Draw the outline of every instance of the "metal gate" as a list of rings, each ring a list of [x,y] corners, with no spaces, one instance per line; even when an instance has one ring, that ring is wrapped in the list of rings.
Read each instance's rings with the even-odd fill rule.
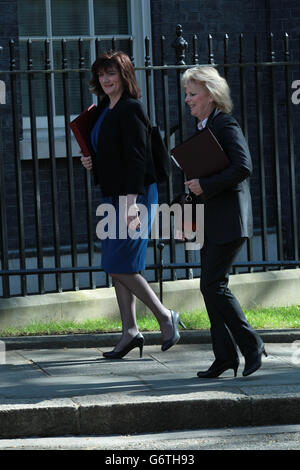
[[[10,61],[9,70],[0,70],[0,81],[5,98],[0,105],[0,159],[1,273],[0,290],[3,297],[111,286],[111,281],[100,268],[101,245],[95,236],[97,189],[92,186],[90,174],[82,169],[69,128],[71,117],[91,104],[92,98],[88,91],[90,66],[85,55],[85,42],[81,38],[76,45],[63,39],[60,44],[61,68],[54,68],[50,55],[50,45],[48,40],[38,52],[43,59],[34,63],[33,40],[29,39],[23,46],[23,54],[20,58],[20,45],[12,40],[1,47],[9,49]],[[234,114],[238,119],[248,140],[254,163],[254,174],[251,181],[254,212],[255,236],[234,266],[233,272],[289,268],[299,266],[299,175],[299,108],[292,100],[293,84],[300,76],[299,61],[291,58],[288,33],[281,40],[281,49],[275,52],[273,35],[264,36],[263,47],[261,37],[253,36],[250,61],[248,39],[240,33],[238,44],[232,44],[227,33],[221,42],[207,35],[207,57],[200,57],[198,50],[199,38],[194,34],[191,47],[184,38],[182,29],[179,24],[171,47],[166,47],[167,37],[161,36],[159,51],[153,47],[156,65],[150,54],[150,39],[145,37],[145,65],[136,69],[145,91],[144,103],[152,122],[159,122],[168,149],[194,132],[195,124],[188,116],[180,83],[183,70],[194,65],[207,64],[218,68],[230,85],[235,106]],[[171,229],[170,240],[150,240],[146,274],[149,280],[159,281],[162,295],[163,281],[169,279],[200,277],[200,253],[185,250],[184,244],[175,240]],[[175,169],[168,183],[159,186],[161,201],[170,202],[183,188],[183,178]],[[109,48],[118,49],[118,42],[112,37],[110,45],[95,37],[94,44],[96,55]],[[129,38],[126,50],[134,63],[133,50],[133,39]],[[76,53],[78,67],[69,67],[69,56]],[[20,66],[20,59],[27,65]]]

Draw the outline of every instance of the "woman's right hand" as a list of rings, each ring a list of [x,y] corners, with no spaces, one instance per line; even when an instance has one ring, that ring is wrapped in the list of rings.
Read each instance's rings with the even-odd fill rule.
[[[81,162],[84,167],[88,170],[92,170],[92,157],[90,156],[87,157],[83,156],[81,158]]]

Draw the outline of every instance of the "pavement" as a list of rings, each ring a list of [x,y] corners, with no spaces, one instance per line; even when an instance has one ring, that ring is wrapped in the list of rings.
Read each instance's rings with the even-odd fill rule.
[[[102,352],[112,349],[118,338],[118,334],[99,334],[60,336],[0,338],[0,439],[35,436],[98,435],[127,434],[244,426],[262,426],[300,423],[300,330],[260,330],[260,335],[265,342],[268,358],[263,357],[262,368],[249,377],[242,377],[244,362],[242,356],[237,378],[233,377],[233,371],[228,371],[216,379],[198,379],[196,371],[208,369],[213,360],[209,331],[182,331],[180,343],[164,353],[160,348],[160,333],[144,333],[146,343],[141,360],[138,348],[132,351],[122,360],[107,360],[102,357]]]

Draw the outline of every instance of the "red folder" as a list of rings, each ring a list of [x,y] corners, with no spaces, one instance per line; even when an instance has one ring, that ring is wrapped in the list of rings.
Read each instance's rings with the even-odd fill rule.
[[[93,103],[89,108],[84,111],[76,118],[70,122],[70,126],[79,145],[82,153],[86,157],[90,155],[90,151],[88,147],[89,134],[91,127],[91,122],[93,118],[97,108]]]

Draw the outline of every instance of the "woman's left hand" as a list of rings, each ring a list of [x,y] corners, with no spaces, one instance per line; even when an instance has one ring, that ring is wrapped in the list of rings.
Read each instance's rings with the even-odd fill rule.
[[[198,179],[194,179],[190,180],[185,182],[185,183],[189,188],[191,192],[198,196],[203,193],[203,191],[201,187]]]
[[[127,211],[126,209],[127,214],[127,218],[126,223],[127,221],[127,226],[131,228],[136,230],[140,228],[141,223],[139,217],[139,209],[137,203],[136,204],[137,195],[136,195],[131,194],[127,195]]]
[[[138,230],[140,228],[141,224],[139,217],[139,211],[138,206],[134,204],[129,207],[127,213],[127,226],[132,229]]]

